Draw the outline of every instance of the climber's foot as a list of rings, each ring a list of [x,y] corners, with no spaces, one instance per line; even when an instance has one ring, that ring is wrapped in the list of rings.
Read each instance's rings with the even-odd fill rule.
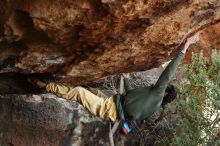
[[[28,79],[29,82],[35,86],[39,88],[45,88],[47,84],[46,83],[41,81],[37,79]]]

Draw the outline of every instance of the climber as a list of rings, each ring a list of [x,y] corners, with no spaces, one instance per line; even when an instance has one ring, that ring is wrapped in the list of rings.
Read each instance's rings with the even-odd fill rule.
[[[110,120],[112,121],[128,119],[129,120],[138,120],[144,119],[149,117],[153,114],[160,109],[160,107],[164,108],[167,103],[169,103],[175,99],[177,93],[172,85],[168,85],[176,70],[180,62],[187,50],[190,45],[197,42],[199,39],[199,32],[197,34],[187,39],[179,48],[181,51],[169,64],[160,76],[155,85],[148,87],[143,87],[132,89],[129,82],[129,74],[123,74],[124,78],[125,94],[121,95],[118,94],[109,98],[100,91],[98,90],[92,92],[82,87],[69,87],[61,85],[54,83],[49,83],[47,84],[41,81],[35,79],[32,83],[41,88],[45,88],[49,92],[53,93],[60,97],[64,98],[68,100],[73,100],[78,102],[86,108],[93,114],[105,120]]]

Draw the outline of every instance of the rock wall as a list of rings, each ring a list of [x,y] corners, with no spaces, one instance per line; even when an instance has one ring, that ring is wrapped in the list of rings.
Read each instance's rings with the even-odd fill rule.
[[[0,2],[0,25],[1,33],[0,72],[19,72],[23,74],[44,73],[50,73],[55,81],[73,85],[86,83],[102,77],[123,72],[127,72],[144,70],[159,66],[163,62],[169,60],[178,51],[176,48],[182,39],[191,31],[210,22],[215,23],[219,22],[220,8],[219,0],[145,0],[135,1],[95,0],[66,0],[62,1],[58,0],[53,1],[35,0],[31,1],[25,0],[4,0]],[[217,41],[219,42],[218,36],[214,36]]]
[[[200,36],[200,41],[190,49],[189,53],[186,55],[185,60],[186,62],[190,62],[191,52],[197,53],[201,51],[203,52],[207,59],[210,59],[213,48],[214,49],[220,50],[220,23],[217,24],[212,26],[211,26],[201,31]]]
[[[76,103],[71,103],[61,99],[59,99],[53,95],[49,94],[44,94],[42,95],[11,95],[0,97],[0,145],[3,146],[54,146],[87,145],[108,145],[108,135],[106,130],[108,130],[106,123],[92,117],[88,113],[83,107]]]

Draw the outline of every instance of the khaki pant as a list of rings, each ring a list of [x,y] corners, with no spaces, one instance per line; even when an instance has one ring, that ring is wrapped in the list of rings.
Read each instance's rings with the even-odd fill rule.
[[[109,97],[109,98],[100,91],[99,90],[91,89],[91,92],[88,90],[82,87],[68,87],[66,86],[53,83],[49,83],[46,87],[47,91],[51,92],[55,94],[60,97],[70,100],[73,100],[78,102],[84,106],[86,108],[93,114],[105,120],[107,120],[116,121],[117,117],[116,105],[114,101],[114,97]]]

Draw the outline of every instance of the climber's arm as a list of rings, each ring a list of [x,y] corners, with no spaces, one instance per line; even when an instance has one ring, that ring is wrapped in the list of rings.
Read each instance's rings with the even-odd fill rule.
[[[167,86],[169,82],[172,78],[180,62],[184,55],[185,54],[181,51],[178,55],[178,56],[173,59],[166,68],[160,76],[158,80],[155,85],[155,87],[162,89],[164,89],[164,91]]]
[[[125,92],[130,91],[128,90],[132,90],[131,83],[130,85],[129,76],[130,78],[129,74],[124,74],[126,73],[122,74],[124,78],[124,84]]]
[[[185,44],[183,44],[180,46],[182,50],[178,55],[178,56],[173,59],[166,68],[160,76],[158,80],[155,85],[155,87],[161,89],[161,90],[165,90],[169,82],[172,78],[179,64],[187,50],[190,45],[197,42],[199,39],[199,34],[197,34],[195,35],[190,38],[188,38]]]
[[[132,90],[132,88],[130,82],[128,78],[125,78],[124,81],[125,92],[130,91],[128,90]]]

